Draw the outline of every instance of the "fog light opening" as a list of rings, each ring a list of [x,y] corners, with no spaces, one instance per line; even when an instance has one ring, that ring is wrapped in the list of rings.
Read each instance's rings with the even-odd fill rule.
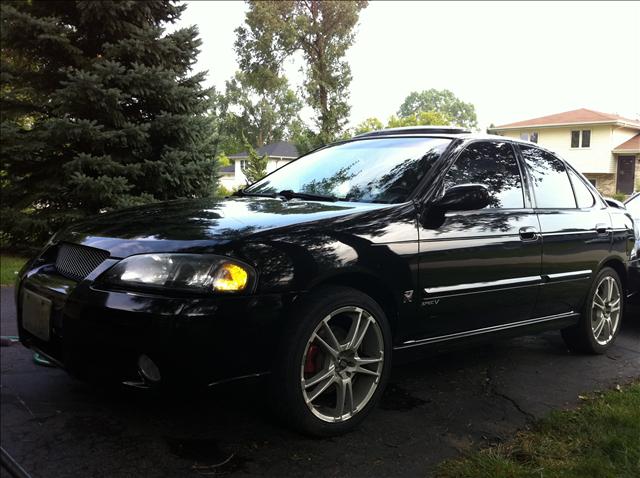
[[[138,370],[140,374],[143,379],[149,382],[156,383],[160,382],[161,376],[159,368],[156,364],[150,357],[145,354],[141,354],[138,359]]]

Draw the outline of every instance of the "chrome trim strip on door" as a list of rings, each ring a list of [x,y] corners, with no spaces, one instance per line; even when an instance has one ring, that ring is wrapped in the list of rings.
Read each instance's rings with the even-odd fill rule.
[[[496,287],[541,282],[543,277],[539,275],[537,276],[533,276],[504,279],[494,281],[470,283],[460,284],[448,286],[442,286],[427,288],[423,291],[428,294],[433,294],[447,292],[452,292],[464,290],[485,288],[490,287]]]
[[[582,270],[578,271],[559,273],[547,274],[546,277],[550,280],[560,279],[575,278],[588,278],[591,274],[593,270]]]
[[[547,236],[568,235],[589,234],[594,234],[596,233],[595,229],[591,229],[593,230],[579,231],[571,231],[549,232],[542,232],[541,235],[543,236]]]
[[[500,325],[466,331],[440,336],[416,340],[408,340],[393,349],[398,350],[408,348],[457,339],[515,328],[528,325],[547,322],[560,319],[578,317],[580,314],[572,311],[564,313],[548,316]]]

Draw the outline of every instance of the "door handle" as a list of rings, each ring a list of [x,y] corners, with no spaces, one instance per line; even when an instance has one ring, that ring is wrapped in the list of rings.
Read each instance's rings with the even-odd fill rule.
[[[600,224],[596,224],[595,229],[598,235],[607,235],[611,230],[608,225],[603,223],[598,223]]]
[[[537,240],[539,236],[539,232],[535,227],[527,226],[528,227],[523,227],[519,229],[519,233],[521,240],[526,241],[535,241]]]

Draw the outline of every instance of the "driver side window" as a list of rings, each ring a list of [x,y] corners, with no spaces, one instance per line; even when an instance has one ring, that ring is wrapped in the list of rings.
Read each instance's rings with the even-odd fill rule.
[[[517,209],[524,207],[522,183],[520,172],[513,149],[509,143],[501,142],[478,142],[470,145],[464,150],[446,174],[444,181],[445,191],[453,186],[472,183],[484,185],[490,191],[490,202],[487,208]]]

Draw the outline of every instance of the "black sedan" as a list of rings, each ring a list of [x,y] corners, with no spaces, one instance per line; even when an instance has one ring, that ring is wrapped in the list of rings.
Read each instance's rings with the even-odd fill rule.
[[[623,209],[610,208],[593,187],[565,161],[534,144],[495,136],[479,136],[460,129],[419,127],[373,132],[317,149],[225,200],[203,199],[161,203],[100,215],[61,231],[21,272],[16,290],[21,342],[78,376],[104,377],[143,387],[192,384],[213,385],[239,378],[267,375],[273,408],[292,426],[306,433],[325,436],[345,432],[361,422],[375,405],[388,381],[392,356],[409,355],[460,341],[559,329],[571,350],[601,354],[613,344],[620,327],[634,238],[632,217]]]

